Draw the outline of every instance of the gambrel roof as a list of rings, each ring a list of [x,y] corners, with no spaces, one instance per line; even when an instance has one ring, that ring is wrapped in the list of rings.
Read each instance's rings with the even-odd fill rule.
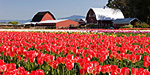
[[[92,9],[96,16],[97,21],[98,20],[111,20],[120,19],[124,18],[124,16],[122,12],[118,9],[104,8],[90,8],[91,11]]]

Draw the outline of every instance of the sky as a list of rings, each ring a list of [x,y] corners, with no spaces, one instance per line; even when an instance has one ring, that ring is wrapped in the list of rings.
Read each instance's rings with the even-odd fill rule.
[[[107,3],[108,0],[0,0],[0,20],[25,20],[32,19],[33,16],[39,11],[50,11],[56,18],[60,18],[67,17],[74,15],[78,15],[85,16],[87,12],[90,9],[88,8],[95,7],[104,7]]]

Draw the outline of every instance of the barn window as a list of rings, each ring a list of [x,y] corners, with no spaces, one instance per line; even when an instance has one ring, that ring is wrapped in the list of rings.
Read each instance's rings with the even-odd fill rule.
[[[91,14],[89,14],[89,17],[91,17]]]
[[[93,13],[93,17],[96,17],[95,13],[94,15]]]

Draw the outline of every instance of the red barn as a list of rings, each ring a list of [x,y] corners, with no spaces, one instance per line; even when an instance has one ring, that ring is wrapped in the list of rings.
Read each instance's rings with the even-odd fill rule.
[[[53,17],[53,13],[52,15],[49,11],[46,11],[42,12],[38,12],[33,18],[31,22],[37,22],[49,20],[56,20],[54,16]]]
[[[116,10],[109,8],[90,8],[90,9],[87,14],[86,18],[87,24],[92,24],[90,23],[98,25],[102,28],[105,27],[109,27],[113,25],[112,21],[119,18],[124,18],[124,17],[121,11],[120,10]]]
[[[48,29],[52,29],[65,28],[74,28],[78,26],[78,22],[77,22],[70,20],[56,20],[54,16],[53,17],[53,13],[52,15],[49,11],[44,11],[46,12],[38,12],[33,18],[31,22],[23,23],[25,24],[25,28],[31,28],[29,27],[34,28],[39,28],[46,29],[44,28]]]
[[[67,19],[63,20],[48,20],[39,22],[39,25],[37,26],[47,26],[49,28],[55,29],[66,28],[77,27],[79,23],[75,21],[69,20],[65,20]]]

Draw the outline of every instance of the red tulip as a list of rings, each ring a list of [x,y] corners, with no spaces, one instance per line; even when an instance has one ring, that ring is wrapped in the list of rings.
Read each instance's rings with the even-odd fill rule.
[[[95,73],[100,73],[101,69],[102,66],[99,65],[95,67]]]
[[[68,59],[73,60],[73,54],[69,54],[65,57]]]
[[[149,67],[149,62],[148,61],[144,61],[143,64],[146,68]]]
[[[86,75],[87,71],[86,69],[80,69],[80,74],[82,75]]]
[[[93,73],[94,68],[92,66],[88,66],[90,67],[87,67],[87,72],[91,74],[92,73]]]
[[[113,71],[112,70],[111,75],[118,75],[118,72],[117,71]]]
[[[36,60],[35,59],[34,57],[29,57],[30,62],[32,63]]]
[[[111,65],[111,71],[117,71],[117,65]]]
[[[62,57],[57,57],[56,61],[57,61],[58,64],[63,63]]]
[[[139,61],[141,60],[142,56],[140,55],[136,55],[136,60]]]
[[[7,67],[7,71],[10,71],[16,69],[16,64],[12,63],[6,65]]]
[[[98,59],[100,60],[99,61],[102,63],[106,60],[104,59],[106,58],[102,57]]]
[[[5,72],[7,68],[7,66],[3,64],[4,65],[0,65],[0,73],[3,72]]]
[[[131,63],[135,63],[136,61],[136,56],[132,54],[131,53],[129,60],[133,62]]]
[[[147,56],[144,56],[144,61],[149,61],[150,57],[149,59],[149,56],[145,55]]]
[[[66,64],[66,68],[69,70],[72,70],[73,66],[74,68],[74,63],[71,61],[69,61],[64,64]]]
[[[109,66],[105,65],[101,67],[101,71],[102,73],[106,73],[108,68],[108,67]]]
[[[137,75],[138,73],[138,69],[132,68],[131,72],[132,74],[130,75]]]
[[[18,69],[18,73],[21,74],[25,75],[23,74],[25,74],[25,70],[24,67],[19,67]]]
[[[39,65],[42,65],[43,63],[43,58],[41,57],[37,57],[37,61]]]
[[[52,68],[56,69],[58,65],[57,61],[53,61],[52,64]]]
[[[121,70],[121,75],[129,75],[130,69],[126,68],[128,67],[123,67]]]

